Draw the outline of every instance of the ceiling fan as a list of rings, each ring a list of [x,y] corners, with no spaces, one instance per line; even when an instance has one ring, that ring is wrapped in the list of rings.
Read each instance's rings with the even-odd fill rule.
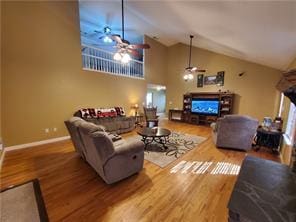
[[[124,7],[123,0],[121,0],[122,12],[122,36],[118,35],[112,35],[111,37],[116,43],[117,52],[114,55],[114,60],[120,61],[123,63],[128,63],[131,59],[130,54],[134,56],[135,57],[140,57],[140,52],[139,54],[138,49],[148,49],[151,47],[147,44],[130,44],[130,42],[125,39],[124,32]]]
[[[191,66],[191,60],[192,44],[192,39],[195,37],[192,35],[190,35],[190,41],[189,58],[189,62],[188,67],[185,68],[185,73],[183,77],[185,81],[190,80],[192,80],[194,77],[192,73],[199,72],[206,72],[206,70],[198,69],[197,67],[193,66]]]

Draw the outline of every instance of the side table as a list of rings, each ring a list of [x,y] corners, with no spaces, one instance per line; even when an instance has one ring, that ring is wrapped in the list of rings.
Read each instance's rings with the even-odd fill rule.
[[[182,121],[182,118],[183,110],[170,109],[169,112],[169,117],[168,115],[169,120],[178,121]]]
[[[255,146],[256,146],[255,150],[258,151],[261,147],[262,146],[270,148],[274,153],[278,153],[279,151],[280,144],[282,139],[282,135],[284,133],[280,131],[273,131],[265,129],[261,127],[260,126],[257,130],[257,133],[255,139]]]

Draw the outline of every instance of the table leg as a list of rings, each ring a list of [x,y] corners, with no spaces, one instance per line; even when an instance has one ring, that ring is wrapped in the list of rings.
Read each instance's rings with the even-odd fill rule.
[[[150,141],[149,138],[150,137],[142,136],[142,143],[143,141],[145,146],[144,149],[148,148],[147,147],[147,145],[151,144],[154,140],[154,139],[153,137]]]

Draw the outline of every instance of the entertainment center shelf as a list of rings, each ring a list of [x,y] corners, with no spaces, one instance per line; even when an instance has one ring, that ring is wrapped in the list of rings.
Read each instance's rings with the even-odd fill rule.
[[[232,114],[233,105],[234,99],[234,93],[215,92],[217,93],[211,92],[203,92],[201,93],[191,93],[183,95],[183,108],[181,116],[180,121],[193,124],[203,124],[207,125],[213,122],[216,122],[218,117],[222,117],[225,115]],[[170,110],[170,118],[174,112],[180,112],[180,110]],[[175,119],[169,118],[173,121]]]

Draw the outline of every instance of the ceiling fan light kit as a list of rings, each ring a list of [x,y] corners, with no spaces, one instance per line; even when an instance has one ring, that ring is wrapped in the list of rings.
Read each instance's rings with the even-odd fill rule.
[[[186,81],[195,79],[194,78],[194,77],[192,73],[188,73],[184,74],[183,79]]]
[[[113,41],[109,36],[105,36],[103,39],[104,42],[107,43],[112,43]]]
[[[114,55],[113,59],[117,61],[120,61],[124,64],[126,64],[130,62],[131,58],[129,54],[125,52],[124,53],[118,52],[117,51]]]

